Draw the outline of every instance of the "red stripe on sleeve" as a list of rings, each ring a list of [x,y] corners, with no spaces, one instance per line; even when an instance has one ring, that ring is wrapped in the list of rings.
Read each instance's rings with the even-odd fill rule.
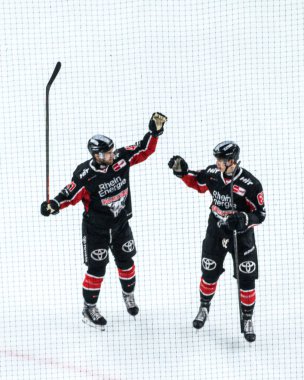
[[[254,205],[255,204],[248,199],[249,198],[245,198],[246,203],[249,208],[250,212],[256,211],[257,209],[258,208]]]
[[[60,202],[60,209],[63,209],[71,205],[75,205],[76,204],[84,198],[85,199],[86,199],[88,203],[89,197],[88,199],[89,195],[85,187],[82,187],[74,196],[72,199],[68,199]]]
[[[90,193],[85,189],[84,188],[83,193],[82,199],[85,209],[85,211],[88,212],[90,203],[91,202]]]
[[[207,185],[206,184],[202,184],[197,181],[197,176],[196,176],[192,174],[188,174],[182,177],[183,182],[187,185],[187,186],[196,190],[200,193],[205,193],[208,189]]]
[[[158,138],[154,137],[151,135],[149,139],[148,143],[145,149],[138,152],[133,155],[129,161],[130,165],[131,166],[132,166],[144,161],[151,155],[155,152],[158,140]]]

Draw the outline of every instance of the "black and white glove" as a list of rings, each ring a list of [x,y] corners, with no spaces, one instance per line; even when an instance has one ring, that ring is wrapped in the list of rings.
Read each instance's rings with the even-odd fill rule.
[[[182,157],[178,156],[173,156],[168,163],[169,168],[173,170],[173,174],[180,178],[188,174],[188,165],[187,163]]]
[[[50,200],[49,203],[46,201],[45,201],[41,204],[41,208],[40,211],[42,215],[47,217],[48,216],[51,214],[53,214],[54,215],[59,213],[60,206],[58,202],[55,200]]]
[[[243,212],[240,212],[230,215],[227,220],[227,224],[228,228],[232,231],[235,230],[239,232],[245,231],[247,229],[249,220],[248,217],[247,213]]]
[[[158,112],[154,112],[152,116],[149,123],[149,129],[152,133],[153,136],[156,137],[160,136],[164,131],[164,125],[167,120],[167,117],[164,115]]]

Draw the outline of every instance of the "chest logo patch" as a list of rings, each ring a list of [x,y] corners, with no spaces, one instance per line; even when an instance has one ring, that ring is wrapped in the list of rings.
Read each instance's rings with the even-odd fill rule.
[[[120,160],[116,163],[113,165],[113,170],[117,172],[118,171],[124,167],[126,166],[126,161],[123,159]]]
[[[233,187],[233,191],[236,195],[237,194],[241,196],[244,196],[246,192],[247,191],[243,188],[239,186],[235,185]]]

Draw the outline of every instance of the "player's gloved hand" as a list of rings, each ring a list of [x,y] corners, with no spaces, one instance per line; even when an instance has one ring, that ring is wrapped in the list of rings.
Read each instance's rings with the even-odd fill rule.
[[[188,174],[188,165],[187,163],[182,157],[178,156],[173,156],[168,163],[169,168],[173,170],[173,174],[180,178]]]
[[[59,213],[60,206],[58,202],[55,200],[50,200],[48,204],[47,201],[45,201],[41,204],[41,208],[40,211],[43,216],[48,216],[51,214],[53,214],[54,215]]]
[[[227,220],[227,225],[230,230],[235,230],[239,232],[244,231],[247,229],[248,223],[248,217],[247,213],[243,212],[240,212],[230,215]]]
[[[167,117],[164,115],[158,112],[154,112],[156,113],[153,113],[151,118],[149,122],[149,129],[152,133],[153,136],[156,137],[160,136],[164,131],[164,125],[167,120]]]

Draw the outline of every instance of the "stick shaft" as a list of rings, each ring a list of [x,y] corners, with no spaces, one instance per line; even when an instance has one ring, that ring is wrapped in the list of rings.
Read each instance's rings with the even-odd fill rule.
[[[57,61],[57,63],[46,87],[46,199],[49,204],[50,196],[50,188],[49,169],[49,95],[51,86],[59,72],[61,67],[61,63]]]
[[[238,250],[237,231],[233,229],[233,235],[234,255],[235,270],[237,282],[238,298],[239,309],[240,321],[240,325],[241,331],[243,334],[244,330],[244,327],[242,311],[241,307],[240,286],[239,264],[238,255]],[[238,164],[236,167],[233,172],[231,182],[231,200],[232,208],[233,212],[235,210],[234,203],[233,187],[234,179],[236,172],[238,168]]]

